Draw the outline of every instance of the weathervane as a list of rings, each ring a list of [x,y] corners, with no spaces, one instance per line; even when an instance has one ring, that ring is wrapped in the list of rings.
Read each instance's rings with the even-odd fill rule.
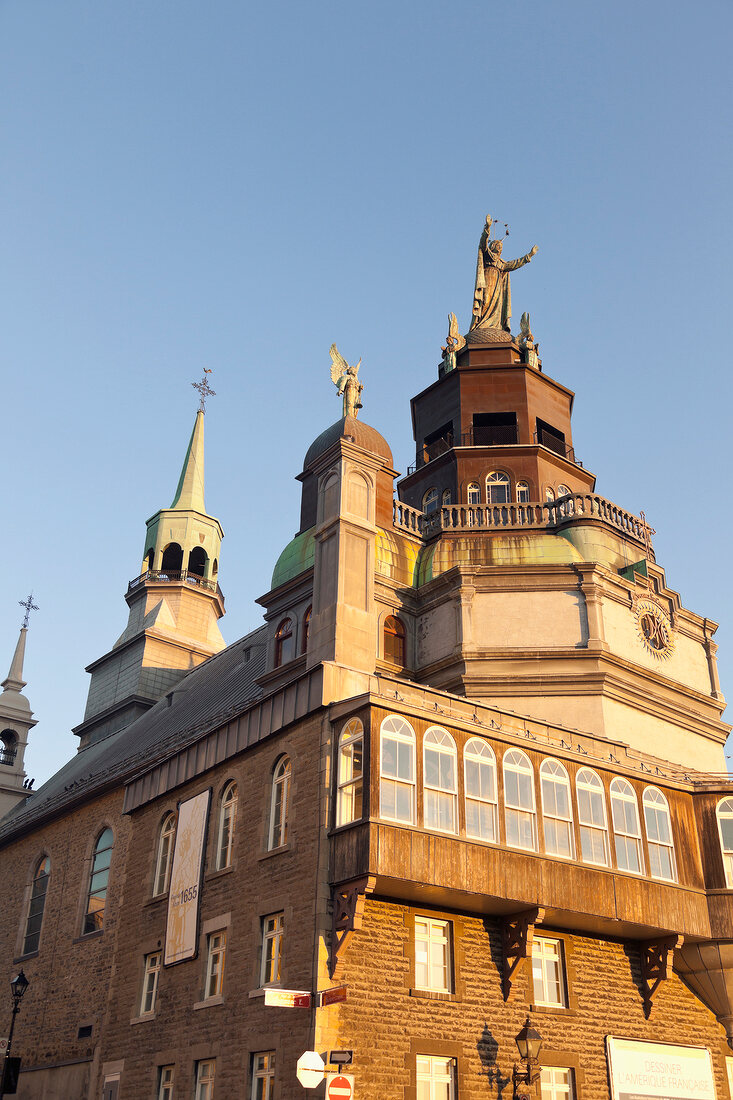
[[[201,381],[190,383],[198,391],[200,396],[199,411],[205,412],[206,398],[217,395],[210,387],[206,376],[213,371],[204,367],[204,375]]]
[[[39,610],[39,607],[33,603],[33,594],[32,591],[28,598],[24,601],[18,601],[20,606],[25,607],[25,613],[22,628],[27,629],[29,625],[29,620],[30,612],[34,610]]]

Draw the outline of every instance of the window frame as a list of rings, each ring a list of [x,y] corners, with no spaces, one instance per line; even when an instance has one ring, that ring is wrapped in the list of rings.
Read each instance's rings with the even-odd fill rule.
[[[361,720],[355,715],[345,723],[340,732],[337,745],[336,786],[336,804],[335,827],[341,827],[363,819],[364,811],[364,728]],[[361,762],[360,770],[356,772],[354,768],[354,760],[360,758]],[[348,816],[343,812],[347,802],[350,807]],[[344,774],[346,760],[350,765],[348,773]],[[344,750],[350,750],[348,758],[344,754]]]
[[[251,1073],[252,1083],[250,1096],[252,1100],[273,1100],[274,1094],[274,1085],[276,1065],[276,1051],[252,1052],[252,1069]],[[258,1067],[258,1059],[266,1060],[262,1067]],[[264,1087],[258,1088],[258,1082],[264,1082]]]
[[[538,852],[537,806],[533,765],[529,757],[520,749],[512,747],[506,750],[502,759],[502,769],[504,801],[504,816],[506,845],[518,850]],[[517,764],[512,769],[512,774],[524,774],[529,776],[530,781],[531,809],[510,803],[507,794],[507,777],[508,771],[507,760],[515,754],[526,762],[526,767],[521,767]],[[528,846],[519,842],[515,843],[509,839],[509,828],[510,814],[527,815],[532,833],[532,845]],[[521,827],[521,819],[518,815],[517,822]],[[517,788],[519,794],[519,782]]]
[[[557,758],[548,757],[542,760],[539,771],[542,808],[542,816],[545,854],[558,858],[576,860],[572,792],[568,770]],[[563,817],[559,812],[555,813],[549,812],[547,808],[547,798],[545,790],[545,772],[552,768],[557,769],[549,781],[554,786],[563,786],[567,799],[567,816]],[[548,845],[548,821],[565,824],[568,843],[568,851],[564,852],[551,849]]]
[[[575,1071],[573,1067],[565,1066],[543,1065],[541,1069],[540,1086],[540,1100],[575,1100],[577,1094],[576,1090]],[[546,1074],[552,1077],[558,1073],[564,1073],[568,1075],[567,1089],[553,1081],[549,1082],[547,1088],[544,1087],[546,1083],[542,1078]]]
[[[167,893],[169,889],[177,824],[177,814],[173,811],[166,813],[159,827],[155,872],[153,884],[153,897],[160,897]]]
[[[105,826],[98,834],[90,859],[82,929],[82,936],[101,933],[104,929],[112,856],[115,842],[114,831],[110,826]],[[104,875],[106,871],[106,875],[103,887],[94,888],[94,882],[95,876]],[[100,909],[92,909],[92,897],[100,897],[104,903]],[[108,851],[109,855],[106,865],[97,865],[98,858],[105,856]],[[109,833],[112,842],[103,847],[99,847]]]
[[[380,726],[379,798],[379,815],[381,820],[397,822],[402,824],[415,825],[416,819],[416,737],[414,729],[408,721],[399,715],[388,715],[382,722]],[[397,793],[399,788],[408,788],[410,800],[410,816],[390,816],[385,813],[384,791],[386,782],[394,784],[395,798],[394,797],[395,812],[397,808]],[[386,739],[392,740],[398,747],[395,754],[395,764],[397,769],[394,775],[384,772],[384,748]],[[403,778],[399,772],[400,759],[399,746],[404,744],[410,746],[411,777]],[[388,723],[400,724],[398,728],[385,730]],[[409,733],[403,731],[405,726]]]
[[[441,507],[447,507],[452,505],[452,494],[451,489],[443,489],[441,500]]]
[[[645,875],[645,870],[641,826],[637,794],[630,782],[622,777],[616,776],[610,783],[609,790],[611,805],[611,814],[614,836],[614,850],[616,857],[616,867],[620,871],[636,875]],[[615,810],[615,803],[621,803],[634,806],[637,833],[628,832],[617,827],[617,817]],[[622,865],[619,859],[619,850],[628,851],[625,845],[634,840],[639,866],[636,870],[630,867]],[[621,788],[627,788],[631,795],[621,792]]]
[[[139,1008],[139,1017],[153,1017],[155,1013],[159,982],[162,965],[162,950],[158,949],[144,955],[143,977]]]
[[[414,916],[413,946],[414,950],[414,988],[419,991],[446,994],[453,994],[455,989],[453,934],[453,921],[435,918],[417,913]],[[432,981],[434,965],[432,947],[440,948],[443,961],[438,963],[443,973],[444,980],[439,984]],[[424,963],[419,955],[418,942],[425,942]],[[424,967],[424,981],[420,981],[418,967]],[[419,931],[419,925],[424,926],[424,931]]]
[[[529,483],[525,480],[521,480],[516,483],[515,495],[517,503],[524,504],[529,503],[531,498],[530,495],[530,488]]]
[[[592,866],[611,867],[611,852],[605,787],[600,777],[592,768],[583,767],[576,773],[575,782],[579,833],[580,831],[580,859]],[[581,786],[584,791],[592,790],[599,796],[603,817],[603,825],[599,826],[594,822],[583,821],[583,807],[580,794]],[[583,847],[584,830],[590,834],[601,833],[602,837],[604,856],[603,862],[587,858]],[[580,778],[586,773],[593,777],[598,783],[587,783]],[[589,807],[592,813],[591,799],[589,797]]]
[[[474,481],[467,484],[466,494],[467,504],[470,507],[479,506],[482,504],[481,495],[481,488],[480,483]],[[471,499],[473,495],[476,499]]]
[[[390,614],[385,617],[383,625],[383,659],[387,662],[401,668],[406,666],[406,627],[399,615]],[[387,638],[392,639],[388,645]]]
[[[51,870],[51,860],[49,854],[44,854],[37,860],[29,894],[22,943],[22,956],[38,953],[39,949]],[[37,923],[37,928],[31,931],[30,926],[32,921]],[[35,938],[34,945],[29,945],[30,938]],[[42,893],[38,888],[42,882],[43,888]]]
[[[309,605],[306,609],[303,616],[302,625],[301,651],[302,655],[307,653],[310,635],[310,626],[312,614],[312,605]]]
[[[511,483],[511,478],[506,472],[499,470],[492,470],[486,475],[485,482],[486,502],[488,506],[509,504],[512,502]],[[503,488],[504,494],[504,499],[493,499],[493,490],[499,487]]]
[[[454,1056],[446,1055],[434,1055],[427,1053],[417,1053],[415,1057],[415,1067],[416,1095],[420,1095],[420,1085],[427,1083],[429,1100],[446,1100],[446,1091],[441,1087],[448,1083],[447,1100],[457,1100],[457,1060]],[[444,1064],[448,1071],[436,1072],[437,1064]],[[440,1088],[438,1092],[436,1086]]]
[[[660,789],[653,785],[648,785],[642,793],[642,806],[648,851],[650,876],[659,881],[678,882],[676,857],[672,824],[671,810],[668,799]],[[660,818],[665,819],[670,840],[666,842],[658,838],[652,838],[650,833],[649,820],[647,813],[648,808],[653,815],[658,826]],[[654,868],[655,856],[660,855],[660,850],[666,851],[669,862],[670,875],[655,873]],[[661,801],[652,804],[646,800],[647,796],[657,795]]]
[[[223,928],[207,933],[206,952],[206,966],[203,996],[202,1000],[206,1001],[223,996],[223,986],[226,961],[227,929]]]
[[[233,865],[233,849],[236,833],[236,829],[238,805],[238,783],[233,779],[227,782],[222,792],[220,803],[215,866],[215,870],[223,870]],[[224,837],[226,829],[226,845],[224,848]]]
[[[499,843],[499,815],[498,774],[496,755],[491,745],[480,737],[470,737],[463,747],[464,781],[464,808],[466,836],[473,840],[477,840],[487,843]],[[480,770],[484,765],[492,769],[492,776],[494,799],[486,798],[480,795],[469,795],[468,763],[473,759],[483,761],[479,766]],[[492,825],[493,836],[491,839],[471,831],[470,825],[469,802],[476,803],[480,806],[489,806]],[[475,753],[470,750],[474,744],[481,748],[481,753]],[[487,764],[483,763],[484,753],[488,753]],[[481,771],[479,770],[479,781],[481,776]]]
[[[439,510],[440,504],[440,494],[439,489],[435,486],[430,486],[423,495],[422,500],[422,510],[425,515],[428,515]]]
[[[169,1063],[158,1067],[158,1087],[157,1100],[173,1100],[175,1081],[175,1064]]]
[[[423,827],[429,830],[454,835],[458,833],[458,777],[457,750],[454,738],[442,727],[436,725],[428,727],[423,736]],[[433,753],[437,756],[438,780],[436,784],[428,782],[428,753]],[[443,757],[449,758],[452,783],[452,787],[440,785]],[[449,827],[440,825],[440,807],[445,801],[450,807],[450,814],[453,824]],[[428,806],[431,802],[431,795],[435,795],[436,821],[429,820]]]
[[[275,637],[274,668],[279,668],[295,659],[295,631],[293,617],[288,615],[281,620],[276,630]],[[289,643],[286,648],[285,643]]]
[[[284,931],[284,912],[280,911],[266,915],[261,918],[261,929],[260,988],[279,985],[281,981],[282,963],[282,951]],[[273,973],[272,977],[267,976],[269,972]]]
[[[195,1084],[194,1100],[213,1100],[216,1068],[216,1058],[207,1058],[196,1061]]]
[[[727,889],[733,889],[733,796],[726,796],[718,801],[716,805],[716,820],[726,886]],[[731,820],[731,845],[726,849],[721,821],[723,817]],[[730,808],[720,812],[725,803],[730,803]]]
[[[268,833],[268,851],[272,851],[284,846],[288,841],[289,809],[292,781],[292,763],[289,755],[285,754],[278,759],[274,768],[271,788],[270,809]]]
[[[539,1007],[553,1009],[567,1009],[569,1005],[568,983],[564,941],[555,937],[534,935],[533,939],[531,961],[533,1003]],[[538,996],[537,970],[540,971],[541,996]],[[557,995],[554,999],[549,995],[552,986],[557,990]],[[554,972],[552,976],[548,975],[548,964],[552,965]],[[544,949],[551,944],[552,952]]]

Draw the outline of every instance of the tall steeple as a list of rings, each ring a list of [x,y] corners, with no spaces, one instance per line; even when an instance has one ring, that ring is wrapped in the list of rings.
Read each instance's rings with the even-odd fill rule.
[[[21,693],[26,684],[23,678],[23,668],[27,630],[27,613],[15,648],[7,677],[2,681],[0,697],[0,818],[28,796],[28,791],[25,787],[24,754],[30,729],[36,724],[27,698]]]
[[[86,668],[92,675],[84,720],[74,731],[81,737],[80,748],[123,729],[170,690],[191,669],[225,646],[217,621],[224,615],[224,598],[217,583],[222,530],[219,520],[206,513],[204,499],[204,397],[213,392],[206,387],[196,417],[171,508],[158,510],[148,521],[141,572],[130,583],[125,597],[130,610],[127,627],[110,651]]]

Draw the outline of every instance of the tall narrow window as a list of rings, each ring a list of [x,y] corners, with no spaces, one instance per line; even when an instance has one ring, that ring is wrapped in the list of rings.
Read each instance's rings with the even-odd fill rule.
[[[217,853],[216,866],[218,870],[231,866],[233,857],[233,847],[236,825],[238,798],[238,789],[235,781],[228,783],[224,790],[221,803],[217,844]]]
[[[576,775],[576,785],[582,859],[586,862],[602,866],[608,866],[610,861],[609,854],[608,829],[603,785],[598,775],[590,768],[583,768]]]
[[[414,824],[415,816],[415,734],[408,722],[403,718],[393,715],[383,721],[381,729],[380,778],[380,816],[384,819]]]
[[[733,796],[722,800],[717,804],[716,814],[725,873],[726,885],[727,889],[733,889]]]
[[[535,936],[532,945],[532,969],[534,998],[537,1004],[556,1007],[566,1006],[567,1002],[562,945],[559,940]]]
[[[450,489],[445,489],[442,494],[442,507],[450,506],[452,502],[452,495]]]
[[[529,759],[521,750],[513,749],[506,752],[503,759],[506,839],[507,845],[536,851],[536,815],[534,793],[533,770]]]
[[[263,918],[262,927],[261,969],[260,980],[261,986],[280,982],[283,927],[283,913],[276,913]]]
[[[448,993],[452,992],[451,927],[451,921],[436,920],[415,916],[415,987],[422,990]]]
[[[615,839],[616,861],[619,869],[639,874],[643,872],[643,864],[641,846],[641,834],[636,796],[632,787],[625,779],[615,778],[610,786],[612,817]]]
[[[145,962],[140,1009],[140,1016],[148,1015],[154,1013],[158,987],[158,983],[161,967],[161,952],[157,951],[145,956]]]
[[[404,625],[398,617],[388,616],[384,622],[384,660],[400,666],[405,666],[405,640],[406,634]]]
[[[500,504],[509,502],[511,498],[510,493],[510,479],[505,473],[493,471],[486,477],[486,491],[488,504]]]
[[[548,486],[545,490],[545,501],[551,503],[555,501],[555,493],[552,487]]]
[[[516,488],[516,498],[518,503],[527,503],[530,499],[530,491],[528,483],[525,481],[518,481]]]
[[[169,885],[176,828],[176,815],[171,812],[166,815],[161,825],[159,835],[153,896],[161,895],[168,890]]]
[[[274,1100],[275,1052],[269,1052],[257,1053],[253,1055],[252,1082],[251,1100]]]
[[[37,865],[32,886],[23,944],[23,954],[30,954],[38,950],[51,866],[50,857],[43,857]]]
[[[545,853],[570,858],[574,858],[573,823],[569,776],[565,768],[559,761],[552,759],[545,759],[540,767]]]
[[[432,487],[423,495],[423,512],[429,514],[437,510],[439,502],[439,492],[436,487]]]
[[[215,1060],[197,1061],[196,1069],[195,1100],[213,1100],[214,1094],[215,1066]]]
[[[114,840],[113,831],[107,827],[100,835],[96,844],[92,861],[83,930],[83,935],[103,929],[110,866]]]
[[[540,1084],[541,1100],[574,1100],[573,1072],[571,1068],[555,1067],[542,1067]]]
[[[340,733],[338,755],[338,785],[336,823],[338,827],[362,818],[363,808],[363,727],[359,718],[352,718],[346,724]]]
[[[457,832],[457,760],[455,743],[447,732],[439,727],[432,727],[426,731],[423,739],[424,761],[424,827],[447,832]]]
[[[481,490],[478,483],[472,482],[467,486],[467,502],[469,506],[474,505],[481,505]]]
[[[158,1089],[157,1100],[173,1100],[174,1094],[174,1065],[159,1066]]]
[[[417,1100],[455,1100],[456,1095],[455,1084],[455,1063],[454,1059],[441,1056],[416,1055],[416,1066]]]
[[[498,839],[496,764],[494,753],[487,743],[478,738],[472,738],[466,744],[464,750],[464,762],[466,829],[466,836],[495,843]]]
[[[291,779],[291,765],[290,758],[286,756],[280,760],[274,772],[272,789],[270,823],[268,846],[270,850],[280,847],[287,842],[289,798]]]
[[[303,619],[301,652],[306,653],[308,648],[312,610],[312,606],[309,606],[305,612]]]
[[[222,930],[207,936],[207,963],[204,996],[204,1000],[222,995],[226,948],[226,931]]]
[[[669,806],[664,794],[657,787],[646,787],[643,796],[643,807],[648,846],[650,869],[652,877],[669,881],[675,881],[677,876]]]
[[[275,639],[275,659],[274,663],[275,669],[291,661],[295,655],[294,644],[293,624],[292,619],[286,618],[280,624],[277,629]]]

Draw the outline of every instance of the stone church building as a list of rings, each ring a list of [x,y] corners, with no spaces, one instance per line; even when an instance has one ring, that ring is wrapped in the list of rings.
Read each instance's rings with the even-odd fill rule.
[[[140,566],[127,587],[128,625],[109,651],[94,661],[77,755],[36,792],[24,785],[23,753],[34,724],[23,681],[24,629],[0,694],[0,861],[4,880],[0,958],[5,983],[22,968],[30,983],[17,1018],[11,1054],[22,1059],[16,1095],[24,1100],[288,1100],[309,1095],[295,1075],[302,1053],[350,1053],[355,1097],[373,1100],[503,1100],[520,1093],[544,1100],[729,1100],[733,1025],[733,792],[722,751],[728,732],[716,666],[715,622],[685,607],[656,559],[647,522],[596,492],[596,478],[578,459],[572,433],[573,392],[544,370],[525,315],[518,338],[510,333],[509,272],[532,259],[505,262],[487,224],[479,249],[473,324],[465,338],[453,327],[436,376],[420,368],[421,391],[411,400],[416,462],[400,478],[385,438],[350,412],[318,435],[304,457],[299,532],[276,561],[260,629],[226,647],[218,626],[226,606],[218,580],[223,529],[204,501],[204,412],[199,410],[172,505],[148,519]],[[529,1085],[511,1081],[526,1017],[543,1040]],[[347,1096],[319,1080],[310,1096]]]

